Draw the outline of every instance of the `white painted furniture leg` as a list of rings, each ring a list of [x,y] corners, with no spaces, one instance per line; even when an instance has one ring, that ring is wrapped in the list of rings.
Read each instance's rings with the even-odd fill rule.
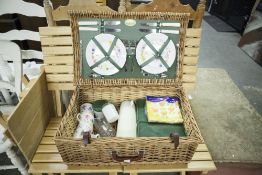
[[[9,95],[9,90],[2,88],[0,90],[3,96],[6,103],[6,104],[13,105],[13,102],[10,93]]]
[[[22,175],[28,175],[28,173],[25,167],[20,159],[16,154],[10,147],[6,152],[7,155],[15,167],[18,168],[18,169]]]
[[[69,96],[69,91],[64,90],[63,92],[62,90],[62,99],[64,106],[65,104],[65,108],[66,110],[69,104],[70,99]]]
[[[0,127],[0,153],[6,152],[7,155],[13,164],[14,165],[13,168],[17,168],[20,172],[23,175],[28,175],[28,173],[25,167],[20,159],[12,149],[13,144],[12,143],[8,138],[4,135],[5,129],[1,124]],[[13,166],[0,166],[0,169],[9,169]]]

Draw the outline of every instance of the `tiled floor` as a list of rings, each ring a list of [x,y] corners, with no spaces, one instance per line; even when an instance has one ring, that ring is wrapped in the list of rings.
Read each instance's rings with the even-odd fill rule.
[[[202,32],[200,52],[199,67],[208,68],[221,68],[227,71],[230,76],[234,82],[260,114],[262,116],[262,77],[261,79],[262,71],[262,67],[256,63],[244,52],[237,46],[239,41],[241,37],[239,33],[225,32],[218,32],[207,23],[203,20],[202,27]]]
[[[217,171],[210,172],[206,175],[262,175],[262,164],[252,164],[234,163],[216,163],[217,169]],[[198,175],[201,173],[197,172],[193,172],[195,173],[188,173],[188,175]]]

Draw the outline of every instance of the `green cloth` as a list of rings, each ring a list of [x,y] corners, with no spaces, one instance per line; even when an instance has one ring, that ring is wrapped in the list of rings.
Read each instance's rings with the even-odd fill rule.
[[[92,106],[94,111],[98,112],[102,112],[102,109],[104,105],[108,103],[108,101],[106,100],[96,100],[98,101],[93,102]]]
[[[183,124],[176,124],[156,123],[149,123],[147,119],[145,107],[145,99],[139,99],[135,101],[136,106],[137,124],[137,136],[140,137],[167,137],[171,134],[169,133],[175,132],[179,134],[179,136],[186,136],[185,129]]]
[[[178,133],[179,136],[186,136],[185,129],[183,124],[171,124],[153,123],[141,122],[137,124],[137,136],[140,137],[167,137],[171,134],[170,133],[174,132]]]
[[[136,111],[137,123],[142,122],[148,122],[146,113],[145,104],[146,104],[145,101],[146,103],[145,99],[138,99],[135,101]]]

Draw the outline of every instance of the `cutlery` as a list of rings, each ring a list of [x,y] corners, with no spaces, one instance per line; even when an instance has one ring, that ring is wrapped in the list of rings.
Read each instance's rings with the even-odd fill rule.
[[[180,27],[180,23],[160,23],[160,27]],[[157,25],[157,23],[141,23],[141,26],[145,26],[156,27]]]
[[[175,34],[179,34],[179,30],[164,30],[160,29],[159,32],[159,33],[166,33]],[[139,31],[147,33],[157,33],[158,31],[155,29],[139,29]]]
[[[77,23],[81,26],[96,25],[101,25],[101,22],[97,21],[80,21]],[[104,25],[112,26],[119,25],[122,23],[119,21],[104,21]]]
[[[130,42],[130,47],[132,50],[132,55],[135,55],[135,51],[137,43],[135,40],[132,42]],[[134,71],[134,58],[136,57],[131,57],[132,60],[130,61],[132,61],[131,64],[132,65],[131,70],[132,74]],[[131,46],[134,44],[134,47]]]
[[[82,31],[100,31],[100,29],[91,27],[79,27],[79,30]],[[104,32],[119,32],[122,30],[120,29],[114,29],[106,28],[105,27]]]
[[[101,77],[101,75],[94,73],[92,73],[88,76],[91,78],[96,78]]]

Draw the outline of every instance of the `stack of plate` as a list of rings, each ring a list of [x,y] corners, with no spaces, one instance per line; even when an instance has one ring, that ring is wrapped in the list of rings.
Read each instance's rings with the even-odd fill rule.
[[[86,56],[87,62],[91,69],[98,74],[103,75],[111,75],[115,74],[121,70],[125,64],[127,54],[126,49],[123,43],[120,39],[115,36],[111,34],[99,34],[92,39],[88,44],[86,48]],[[173,64],[176,58],[176,48],[173,42],[167,35],[160,33],[151,33],[142,38],[139,42],[136,48],[136,58],[137,62],[141,69],[151,74],[159,74],[167,71]]]

